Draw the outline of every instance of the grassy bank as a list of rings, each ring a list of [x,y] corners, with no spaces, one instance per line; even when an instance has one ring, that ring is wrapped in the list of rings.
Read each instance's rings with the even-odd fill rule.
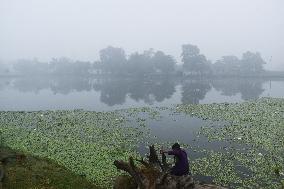
[[[0,159],[3,160],[1,168],[5,175],[2,183],[2,188],[13,189],[29,189],[33,188],[58,189],[72,188],[77,189],[85,188],[92,189],[100,189],[92,183],[88,181],[83,177],[75,174],[63,167],[51,161],[46,159],[42,159],[38,158],[18,152],[16,152],[10,149],[1,147],[0,150]]]

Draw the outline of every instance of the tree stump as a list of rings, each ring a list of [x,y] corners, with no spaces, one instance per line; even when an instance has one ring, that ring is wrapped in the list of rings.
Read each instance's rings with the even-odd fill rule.
[[[135,160],[140,162],[142,166],[138,167],[136,166],[132,157],[129,157],[129,161],[127,162],[120,160],[114,161],[114,165],[120,170],[122,170],[128,173],[133,182],[131,186],[127,187],[127,189],[224,189],[226,188],[214,185],[206,184],[200,184],[193,179],[191,175],[177,176],[172,175],[168,172],[170,167],[167,162],[165,154],[162,154],[162,160],[161,162],[153,145],[149,147],[151,153],[147,157],[148,160],[146,162],[143,158],[140,160]],[[121,182],[127,177],[118,177],[113,188],[118,189],[122,189],[122,188],[126,189],[125,185]]]

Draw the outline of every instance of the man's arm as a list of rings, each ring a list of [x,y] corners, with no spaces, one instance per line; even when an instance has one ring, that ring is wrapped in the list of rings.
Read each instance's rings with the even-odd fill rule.
[[[165,153],[167,153],[169,155],[178,155],[178,152],[176,150],[172,150],[168,151],[160,150],[160,154]]]
[[[169,156],[170,155],[178,155],[180,153],[176,150],[171,150],[167,152]]]

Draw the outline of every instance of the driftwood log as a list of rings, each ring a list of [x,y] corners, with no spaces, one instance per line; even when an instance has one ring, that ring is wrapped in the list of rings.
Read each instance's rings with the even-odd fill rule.
[[[224,187],[208,184],[201,184],[193,180],[192,175],[176,176],[169,174],[169,169],[170,167],[167,162],[165,154],[162,154],[161,161],[159,158],[156,151],[153,145],[149,147],[150,149],[150,153],[147,157],[148,160],[146,162],[143,158],[140,160],[135,159],[143,165],[139,167],[135,165],[134,160],[131,156],[128,162],[117,160],[113,163],[117,168],[126,172],[129,173],[130,177],[126,176],[121,176],[117,178],[114,185],[114,189],[175,189],[225,189]]]

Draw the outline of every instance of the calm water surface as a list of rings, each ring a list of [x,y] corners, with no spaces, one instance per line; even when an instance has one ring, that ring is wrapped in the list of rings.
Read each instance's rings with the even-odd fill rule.
[[[80,109],[100,111],[106,111],[131,107],[154,106],[170,106],[173,104],[187,103],[192,104],[220,102],[238,102],[265,97],[284,97],[284,79],[243,79],[239,78],[215,79],[189,79],[161,78],[150,79],[144,78],[95,78],[73,77],[67,76],[65,77],[22,77],[10,78],[4,77],[0,78],[0,110],[43,110],[66,109]]]

